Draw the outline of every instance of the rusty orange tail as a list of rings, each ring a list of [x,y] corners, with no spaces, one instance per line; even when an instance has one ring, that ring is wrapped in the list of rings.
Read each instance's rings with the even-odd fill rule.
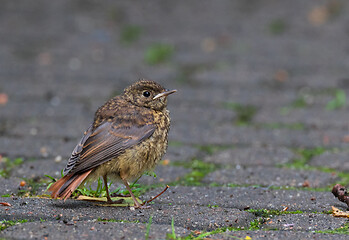
[[[75,190],[86,178],[90,173],[92,169],[82,174],[77,175],[77,174],[69,174],[63,177],[53,184],[52,184],[48,190],[48,191],[52,192],[51,195],[52,198],[60,198],[64,199],[64,201],[71,196],[71,195]]]

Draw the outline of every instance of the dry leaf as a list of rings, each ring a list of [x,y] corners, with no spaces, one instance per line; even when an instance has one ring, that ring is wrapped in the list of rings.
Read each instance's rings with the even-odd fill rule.
[[[0,205],[7,206],[11,206],[11,204],[6,202],[0,202]]]
[[[161,162],[163,166],[164,165],[166,165],[164,166],[169,165],[170,161],[169,159],[165,159]]]
[[[344,217],[349,218],[349,211],[344,211],[346,212],[339,210],[341,209],[335,208],[337,207],[332,206],[332,215],[335,217]]]
[[[317,6],[315,7],[309,12],[308,17],[309,22],[313,24],[314,25],[318,26],[323,24],[327,21],[329,17],[329,13],[328,8],[324,5],[320,6]]]
[[[274,79],[277,81],[282,82],[284,82],[288,80],[289,76],[288,72],[285,70],[281,69],[277,71],[276,71],[274,75]]]
[[[8,100],[8,95],[5,93],[0,93],[0,105],[4,105],[7,104]]]
[[[342,140],[342,141],[347,143],[348,141],[349,143],[349,135],[347,135],[343,137]]]
[[[310,184],[308,180],[305,180],[302,185],[302,187],[310,187]]]
[[[205,38],[201,43],[201,47],[203,51],[208,53],[212,52],[216,49],[217,45],[215,39],[211,38]]]

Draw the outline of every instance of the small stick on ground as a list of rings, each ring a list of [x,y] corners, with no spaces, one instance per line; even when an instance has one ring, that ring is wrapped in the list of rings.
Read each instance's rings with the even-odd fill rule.
[[[157,195],[149,200],[142,203],[142,205],[144,205],[148,203],[149,203],[157,198],[165,192],[169,187],[170,186],[166,185],[165,189]]]

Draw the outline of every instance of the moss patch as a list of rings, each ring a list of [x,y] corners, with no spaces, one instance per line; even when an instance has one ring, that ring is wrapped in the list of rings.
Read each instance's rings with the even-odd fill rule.
[[[176,166],[181,166],[183,167],[192,169],[192,171],[177,181],[171,183],[171,185],[197,186],[202,185],[201,180],[209,173],[219,168],[219,166],[215,164],[203,162],[202,160],[196,159],[191,160],[193,161],[187,162],[174,162],[173,165]]]
[[[121,31],[120,40],[123,44],[130,44],[137,41],[140,37],[142,30],[140,26],[132,25],[126,25],[128,26],[124,26]]]
[[[23,162],[23,158],[18,158],[12,159],[12,160],[6,157],[2,157],[4,158],[0,158],[0,167],[1,165],[0,173],[0,177],[2,177],[6,178],[10,177],[11,172],[13,169],[14,168],[22,164]]]
[[[27,219],[23,219],[21,220],[1,220],[0,223],[0,231],[2,231],[7,228],[13,226],[17,224],[19,224],[24,223],[29,221]]]
[[[345,225],[339,228],[332,230],[320,230],[314,232],[320,233],[335,234],[344,234],[349,235],[349,223],[346,223]]]
[[[253,105],[244,105],[239,103],[231,102],[225,102],[224,104],[223,102],[223,107],[227,109],[233,110],[236,114],[235,124],[239,126],[244,126],[249,125],[252,121],[257,111],[257,107]]]
[[[163,44],[157,43],[158,44],[154,44],[147,48],[145,52],[145,62],[151,65],[159,64],[167,61],[171,58],[174,52],[174,47],[171,45],[167,44]]]

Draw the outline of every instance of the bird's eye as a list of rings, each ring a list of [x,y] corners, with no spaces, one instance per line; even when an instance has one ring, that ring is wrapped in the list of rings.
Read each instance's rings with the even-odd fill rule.
[[[143,94],[144,97],[149,97],[150,96],[150,92],[148,91],[144,91]]]

